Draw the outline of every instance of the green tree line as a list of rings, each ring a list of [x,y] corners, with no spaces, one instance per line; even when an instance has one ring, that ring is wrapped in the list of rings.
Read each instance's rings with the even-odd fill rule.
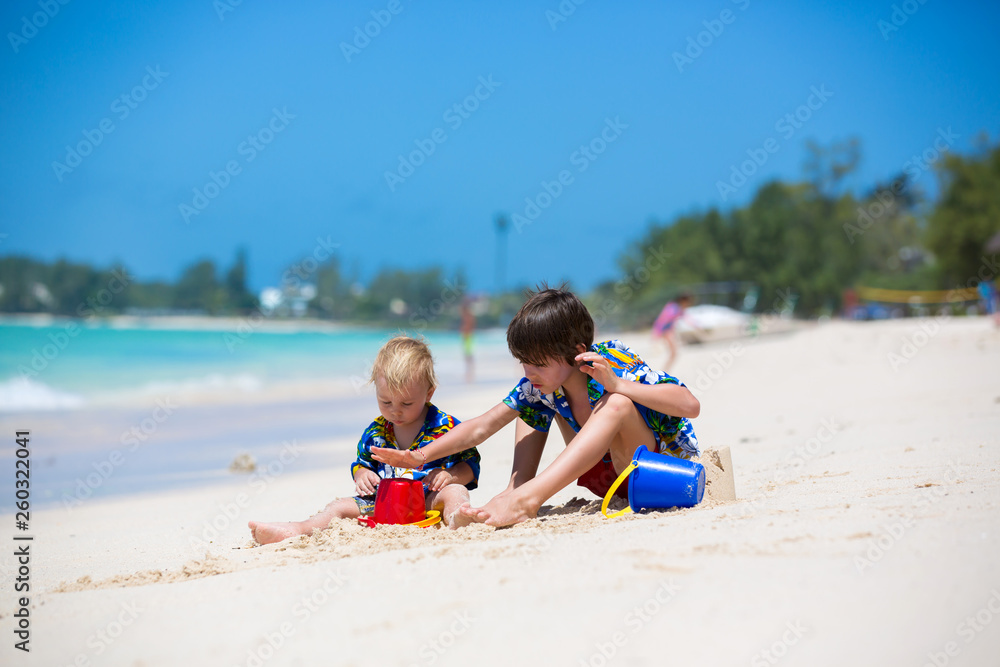
[[[97,269],[85,264],[77,264],[61,259],[50,264],[23,256],[0,257],[0,312],[17,313],[47,313],[75,317],[107,316],[134,311],[194,312],[215,315],[246,313],[257,306],[257,300],[248,290],[246,284],[246,252],[241,250],[237,254],[234,264],[221,276],[211,260],[198,261],[187,268],[175,284],[158,281],[145,282],[137,281],[123,264],[106,269]]]
[[[763,312],[794,299],[799,316],[834,314],[841,308],[845,290],[859,285],[900,289],[945,289],[972,286],[996,268],[995,254],[986,254],[985,245],[1000,232],[1000,146],[989,146],[984,138],[973,155],[943,153],[934,165],[940,187],[938,201],[930,202],[916,184],[922,175],[907,170],[857,196],[843,186],[862,158],[856,139],[821,147],[808,142],[803,178],[798,182],[772,181],[761,186],[747,205],[726,211],[711,208],[652,225],[620,257],[621,276],[598,287],[584,297],[603,325],[626,327],[648,325],[666,300],[697,286],[713,302]],[[259,311],[270,317],[297,315],[410,329],[455,328],[468,288],[463,272],[448,276],[438,266],[412,271],[384,268],[365,285],[334,256],[305,274],[301,266],[292,266],[278,283],[283,305],[261,304],[246,286],[247,256],[241,249],[228,269],[221,272],[210,259],[198,261],[186,268],[176,283],[137,281],[122,264],[104,270],[60,260],[50,264],[22,256],[0,257],[0,313],[49,313],[77,317],[135,312],[184,312],[214,315],[244,315]],[[480,326],[502,325],[521,303],[522,293],[514,291],[494,296],[478,311]],[[749,302],[744,297],[749,288],[757,297]],[[712,285],[731,286],[712,294]]]
[[[934,165],[941,191],[937,202],[929,202],[914,181],[921,175],[906,170],[859,197],[844,191],[843,182],[857,168],[861,149],[855,139],[826,147],[808,144],[804,180],[794,183],[775,181],[764,184],[747,205],[724,212],[716,208],[681,216],[667,223],[655,224],[620,257],[621,279],[598,286],[587,302],[621,326],[648,326],[666,300],[704,284],[753,283],[759,292],[753,311],[764,312],[794,296],[797,314],[812,316],[839,312],[846,289],[860,286],[921,290],[948,289],[973,286],[984,276],[996,281],[996,261],[984,250],[989,240],[1000,232],[1000,146],[989,147],[983,140],[977,153],[967,156],[943,153]],[[713,301],[740,308],[743,292],[721,293]]]

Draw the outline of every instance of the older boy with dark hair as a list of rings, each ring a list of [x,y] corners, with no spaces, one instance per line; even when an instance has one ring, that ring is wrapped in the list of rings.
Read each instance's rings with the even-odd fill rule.
[[[628,465],[638,444],[652,451],[687,458],[700,453],[690,419],[698,416],[701,404],[675,377],[650,369],[642,359],[617,340],[593,344],[594,323],[587,309],[573,293],[562,289],[543,289],[531,295],[507,328],[509,351],[522,363],[525,376],[503,401],[484,414],[456,426],[422,451],[430,460],[479,445],[517,417],[513,468],[508,488],[479,509],[464,505],[461,510],[475,520],[502,527],[534,517],[543,502],[573,481],[603,497],[618,473]],[[567,442],[567,448],[539,475],[537,469],[552,420],[558,424]],[[420,457],[411,452],[372,448],[374,459],[396,466],[419,467],[422,463]]]

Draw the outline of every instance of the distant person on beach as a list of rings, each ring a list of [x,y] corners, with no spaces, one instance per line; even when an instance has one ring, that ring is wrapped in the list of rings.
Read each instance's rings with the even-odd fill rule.
[[[461,313],[460,332],[462,340],[463,352],[466,367],[465,376],[466,383],[472,383],[474,380],[474,344],[473,335],[475,330],[476,322],[475,316],[472,311],[470,298],[464,297],[461,306]]]
[[[653,325],[652,332],[654,339],[662,338],[668,349],[668,358],[664,367],[669,372],[677,356],[677,344],[675,334],[675,326],[677,321],[684,317],[685,310],[692,304],[692,297],[686,293],[682,293],[673,301],[668,302],[663,308]]]
[[[857,291],[852,288],[848,288],[843,291],[842,297],[843,311],[843,318],[849,320],[854,320],[859,303]]]
[[[995,325],[1000,328],[1000,300],[996,285],[991,281],[983,280],[979,282],[978,289],[986,314],[992,316]]]
[[[457,419],[441,411],[430,402],[437,385],[431,353],[423,341],[404,336],[397,336],[388,341],[377,354],[369,379],[375,386],[380,415],[365,429],[358,444],[357,458],[351,466],[357,496],[333,500],[319,513],[304,521],[271,523],[250,521],[248,525],[255,540],[260,544],[275,543],[291,537],[311,534],[314,529],[327,529],[333,519],[352,519],[373,514],[376,488],[382,479],[404,477],[424,480],[427,508],[441,511],[444,522],[452,529],[471,523],[471,518],[457,510],[469,500],[469,490],[476,488],[480,470],[480,456],[475,448],[434,459],[425,456],[425,447],[460,423]],[[397,469],[373,459],[372,447],[411,451],[422,465],[420,471],[404,468]]]
[[[568,290],[544,288],[530,296],[507,327],[507,342],[512,355],[521,362],[525,375],[503,401],[482,415],[462,423],[427,447],[425,455],[432,458],[454,454],[477,446],[517,418],[512,472],[507,489],[478,509],[464,504],[460,511],[476,521],[502,527],[535,517],[543,502],[575,480],[600,497],[606,495],[617,476],[629,464],[638,444],[656,452],[686,458],[699,455],[698,443],[690,420],[698,416],[701,404],[676,377],[654,370],[618,339],[594,344],[594,321],[582,302]],[[568,446],[541,474],[536,473],[551,423],[557,423]],[[393,466],[419,467],[423,460],[413,452],[374,448],[373,458]],[[627,494],[620,487],[619,498]]]

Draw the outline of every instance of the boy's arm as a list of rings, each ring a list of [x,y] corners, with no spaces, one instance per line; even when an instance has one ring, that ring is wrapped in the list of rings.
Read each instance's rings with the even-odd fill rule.
[[[517,416],[518,412],[501,402],[483,415],[460,423],[433,442],[416,450],[399,450],[388,448],[371,447],[373,459],[395,467],[418,468],[424,464],[477,446],[493,435]]]
[[[688,389],[678,384],[668,383],[649,385],[626,380],[615,375],[604,357],[594,352],[586,352],[577,356],[576,361],[593,361],[593,366],[582,365],[580,369],[601,384],[608,392],[622,394],[634,402],[661,413],[676,417],[696,418],[700,412],[700,403]]]

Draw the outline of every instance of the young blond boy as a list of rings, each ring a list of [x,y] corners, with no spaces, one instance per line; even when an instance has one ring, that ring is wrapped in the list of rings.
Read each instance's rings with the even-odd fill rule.
[[[461,422],[430,403],[437,385],[431,353],[423,341],[404,336],[397,336],[386,343],[377,354],[369,381],[375,385],[380,415],[365,430],[359,442],[357,458],[351,467],[357,496],[333,500],[324,510],[304,521],[267,523],[250,521],[248,525],[255,540],[261,544],[268,544],[328,527],[333,519],[352,519],[373,514],[375,491],[381,479],[403,477],[424,480],[427,508],[441,511],[444,522],[452,529],[468,524],[473,518],[458,511],[461,505],[469,503],[469,490],[476,488],[480,470],[480,457],[475,448],[435,459],[425,456],[421,450]],[[420,470],[396,468],[372,459],[372,447],[409,451],[424,464]]]
[[[534,517],[543,502],[573,481],[603,497],[618,473],[628,465],[637,446],[643,445],[652,451],[687,458],[700,452],[690,420],[700,413],[700,402],[675,377],[650,369],[645,362],[618,340],[593,345],[594,323],[584,304],[570,292],[560,289],[544,289],[531,295],[507,328],[508,349],[522,364],[525,376],[505,400],[484,414],[457,426],[422,452],[428,457],[438,457],[475,447],[516,418],[514,463],[508,488],[479,509],[464,504],[460,512],[474,520],[498,526],[514,524]],[[549,428],[554,419],[567,442],[565,450],[540,474],[536,473]],[[398,466],[418,466],[421,460],[411,453],[373,448],[374,459]]]

